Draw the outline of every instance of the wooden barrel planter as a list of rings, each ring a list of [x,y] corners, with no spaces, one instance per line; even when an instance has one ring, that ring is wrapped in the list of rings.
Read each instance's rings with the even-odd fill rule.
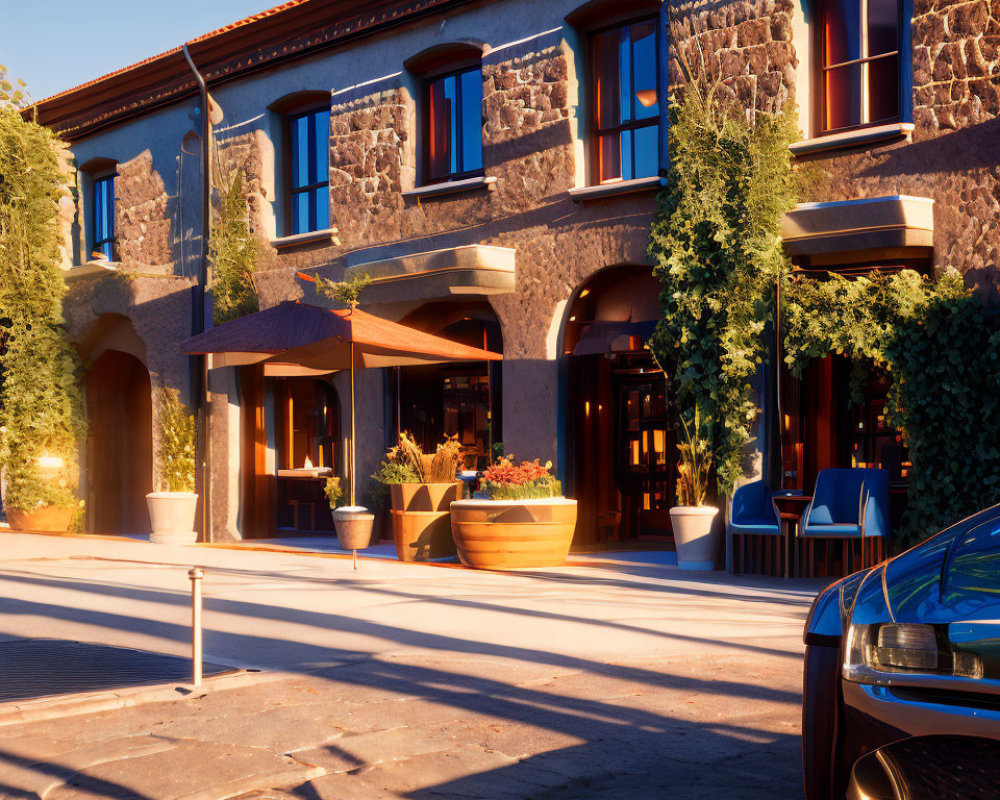
[[[409,483],[390,485],[391,510],[393,533],[398,558],[403,562],[422,561],[455,555],[456,549],[452,534],[449,506],[462,496],[462,482],[448,483]]]
[[[577,514],[577,501],[560,497],[553,498],[522,500],[460,500],[451,504],[452,532],[459,557],[463,564],[474,568],[498,570],[559,566],[565,562],[573,538]]]
[[[11,529],[17,531],[67,532],[74,516],[75,509],[71,507],[47,506],[27,512],[8,508],[7,517]]]

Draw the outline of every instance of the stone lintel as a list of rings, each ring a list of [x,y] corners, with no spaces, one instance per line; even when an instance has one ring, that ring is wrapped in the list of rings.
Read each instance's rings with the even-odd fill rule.
[[[782,238],[787,252],[794,257],[856,250],[907,247],[929,247],[933,245],[933,200],[929,198],[900,195],[855,200],[799,204],[782,219]]]
[[[475,244],[418,253],[366,262],[349,267],[344,275],[347,280],[367,273],[374,281],[364,291],[365,304],[403,301],[440,299],[460,296],[478,296],[513,292],[515,287],[515,249]]]

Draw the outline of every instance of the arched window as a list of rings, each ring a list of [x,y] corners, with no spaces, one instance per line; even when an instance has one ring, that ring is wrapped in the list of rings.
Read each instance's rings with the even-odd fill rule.
[[[892,122],[900,120],[901,70],[901,0],[823,0],[820,5],[819,46],[819,82],[822,98],[822,132],[827,133]]]
[[[405,61],[405,68],[423,78],[423,99],[421,111],[421,131],[423,139],[423,183],[428,184],[473,177],[482,174],[482,104],[483,100],[482,51],[476,45],[452,44],[433,48]]]

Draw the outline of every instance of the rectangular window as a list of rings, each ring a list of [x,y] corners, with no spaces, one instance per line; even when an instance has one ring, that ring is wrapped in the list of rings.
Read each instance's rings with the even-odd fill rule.
[[[822,10],[822,48],[823,132],[827,133],[898,121],[900,113],[900,0],[825,0]]]
[[[482,172],[482,75],[480,66],[475,68],[437,77],[427,81],[427,183],[473,176]]]
[[[102,253],[110,261],[115,260],[114,221],[114,176],[110,175],[102,178],[94,178],[93,183],[93,221],[92,254]]]
[[[329,192],[329,147],[330,109],[322,109],[289,117],[289,146],[291,155],[290,174],[290,204],[291,234],[297,234],[328,229],[330,225]]]
[[[599,32],[592,39],[594,125],[597,179],[601,183],[655,176],[659,169],[659,106],[657,20],[651,19]]]

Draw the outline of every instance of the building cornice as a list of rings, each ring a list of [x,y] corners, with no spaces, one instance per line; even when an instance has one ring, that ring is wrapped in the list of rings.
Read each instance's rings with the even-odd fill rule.
[[[283,62],[313,54],[424,16],[475,2],[488,3],[494,0],[368,0],[364,4],[351,0],[293,0],[189,41],[186,45],[210,87]],[[133,117],[197,95],[197,88],[180,46],[33,104],[24,113],[71,142]]]

